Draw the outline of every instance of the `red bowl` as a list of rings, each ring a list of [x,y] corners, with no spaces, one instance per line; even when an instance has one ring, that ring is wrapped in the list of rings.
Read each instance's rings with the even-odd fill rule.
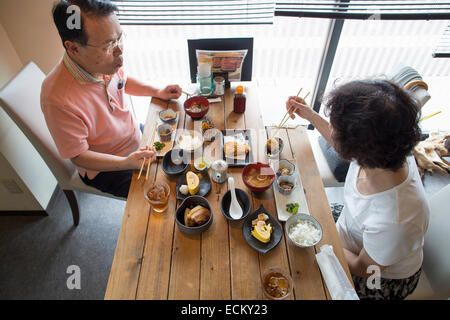
[[[208,113],[209,109],[209,102],[206,98],[197,96],[196,97],[192,97],[188,99],[184,102],[184,109],[186,113],[194,119],[199,119],[201,118]],[[195,103],[199,104],[206,107],[202,112],[193,112],[188,109]]]
[[[242,172],[242,179],[244,183],[251,191],[258,192],[262,192],[270,188],[275,179],[275,174],[273,170],[268,164],[264,164],[259,162],[255,163],[252,163],[245,166]],[[246,176],[252,168],[256,168],[260,173],[263,168],[264,170],[264,174],[269,176],[271,177],[271,181],[267,186],[263,187],[256,187],[247,183],[245,178]]]

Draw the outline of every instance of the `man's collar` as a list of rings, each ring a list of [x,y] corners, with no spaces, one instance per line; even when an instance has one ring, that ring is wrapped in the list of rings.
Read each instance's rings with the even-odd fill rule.
[[[63,59],[64,63],[68,70],[75,78],[80,84],[92,83],[96,83],[103,84],[104,82],[103,80],[99,80],[95,78],[86,71],[80,66],[72,59],[70,57],[66,52],[64,55]]]

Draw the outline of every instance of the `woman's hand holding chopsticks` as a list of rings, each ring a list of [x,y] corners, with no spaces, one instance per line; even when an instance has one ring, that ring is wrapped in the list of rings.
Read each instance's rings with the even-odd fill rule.
[[[314,111],[308,106],[304,99],[304,98],[294,96],[290,96],[287,101],[286,104],[286,108],[289,114],[292,119],[295,119],[295,114],[309,121],[311,121],[311,117]]]

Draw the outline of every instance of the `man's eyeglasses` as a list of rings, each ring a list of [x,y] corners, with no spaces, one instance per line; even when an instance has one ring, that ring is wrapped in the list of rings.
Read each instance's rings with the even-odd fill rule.
[[[98,48],[102,50],[105,54],[111,54],[116,47],[118,47],[123,48],[123,44],[125,36],[125,34],[123,31],[120,36],[117,39],[110,42],[107,45],[103,46],[96,46],[88,44],[85,45],[88,46]]]

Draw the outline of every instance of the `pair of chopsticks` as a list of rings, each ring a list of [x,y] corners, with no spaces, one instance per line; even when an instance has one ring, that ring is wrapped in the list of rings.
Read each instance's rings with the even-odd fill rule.
[[[436,112],[427,116],[426,116],[419,120],[419,122],[420,122],[429,118],[433,116],[442,112],[441,110],[440,110]]]
[[[272,134],[272,138],[273,137],[277,134],[280,129],[284,127],[284,126],[290,118],[289,113],[290,110],[288,110],[277,127],[277,128],[274,134]],[[309,96],[310,92],[309,91],[303,99],[304,101]],[[298,98],[303,88],[300,88],[299,92],[298,92],[297,96]]]
[[[150,146],[152,146],[153,145],[156,132],[157,126],[157,121],[155,121],[155,124],[151,141]],[[144,160],[142,163],[139,174],[137,179],[139,180],[141,176],[142,172],[143,169],[146,162],[146,158],[144,158]],[[150,168],[151,163],[151,159],[149,159],[146,173],[146,180],[148,179]]]

